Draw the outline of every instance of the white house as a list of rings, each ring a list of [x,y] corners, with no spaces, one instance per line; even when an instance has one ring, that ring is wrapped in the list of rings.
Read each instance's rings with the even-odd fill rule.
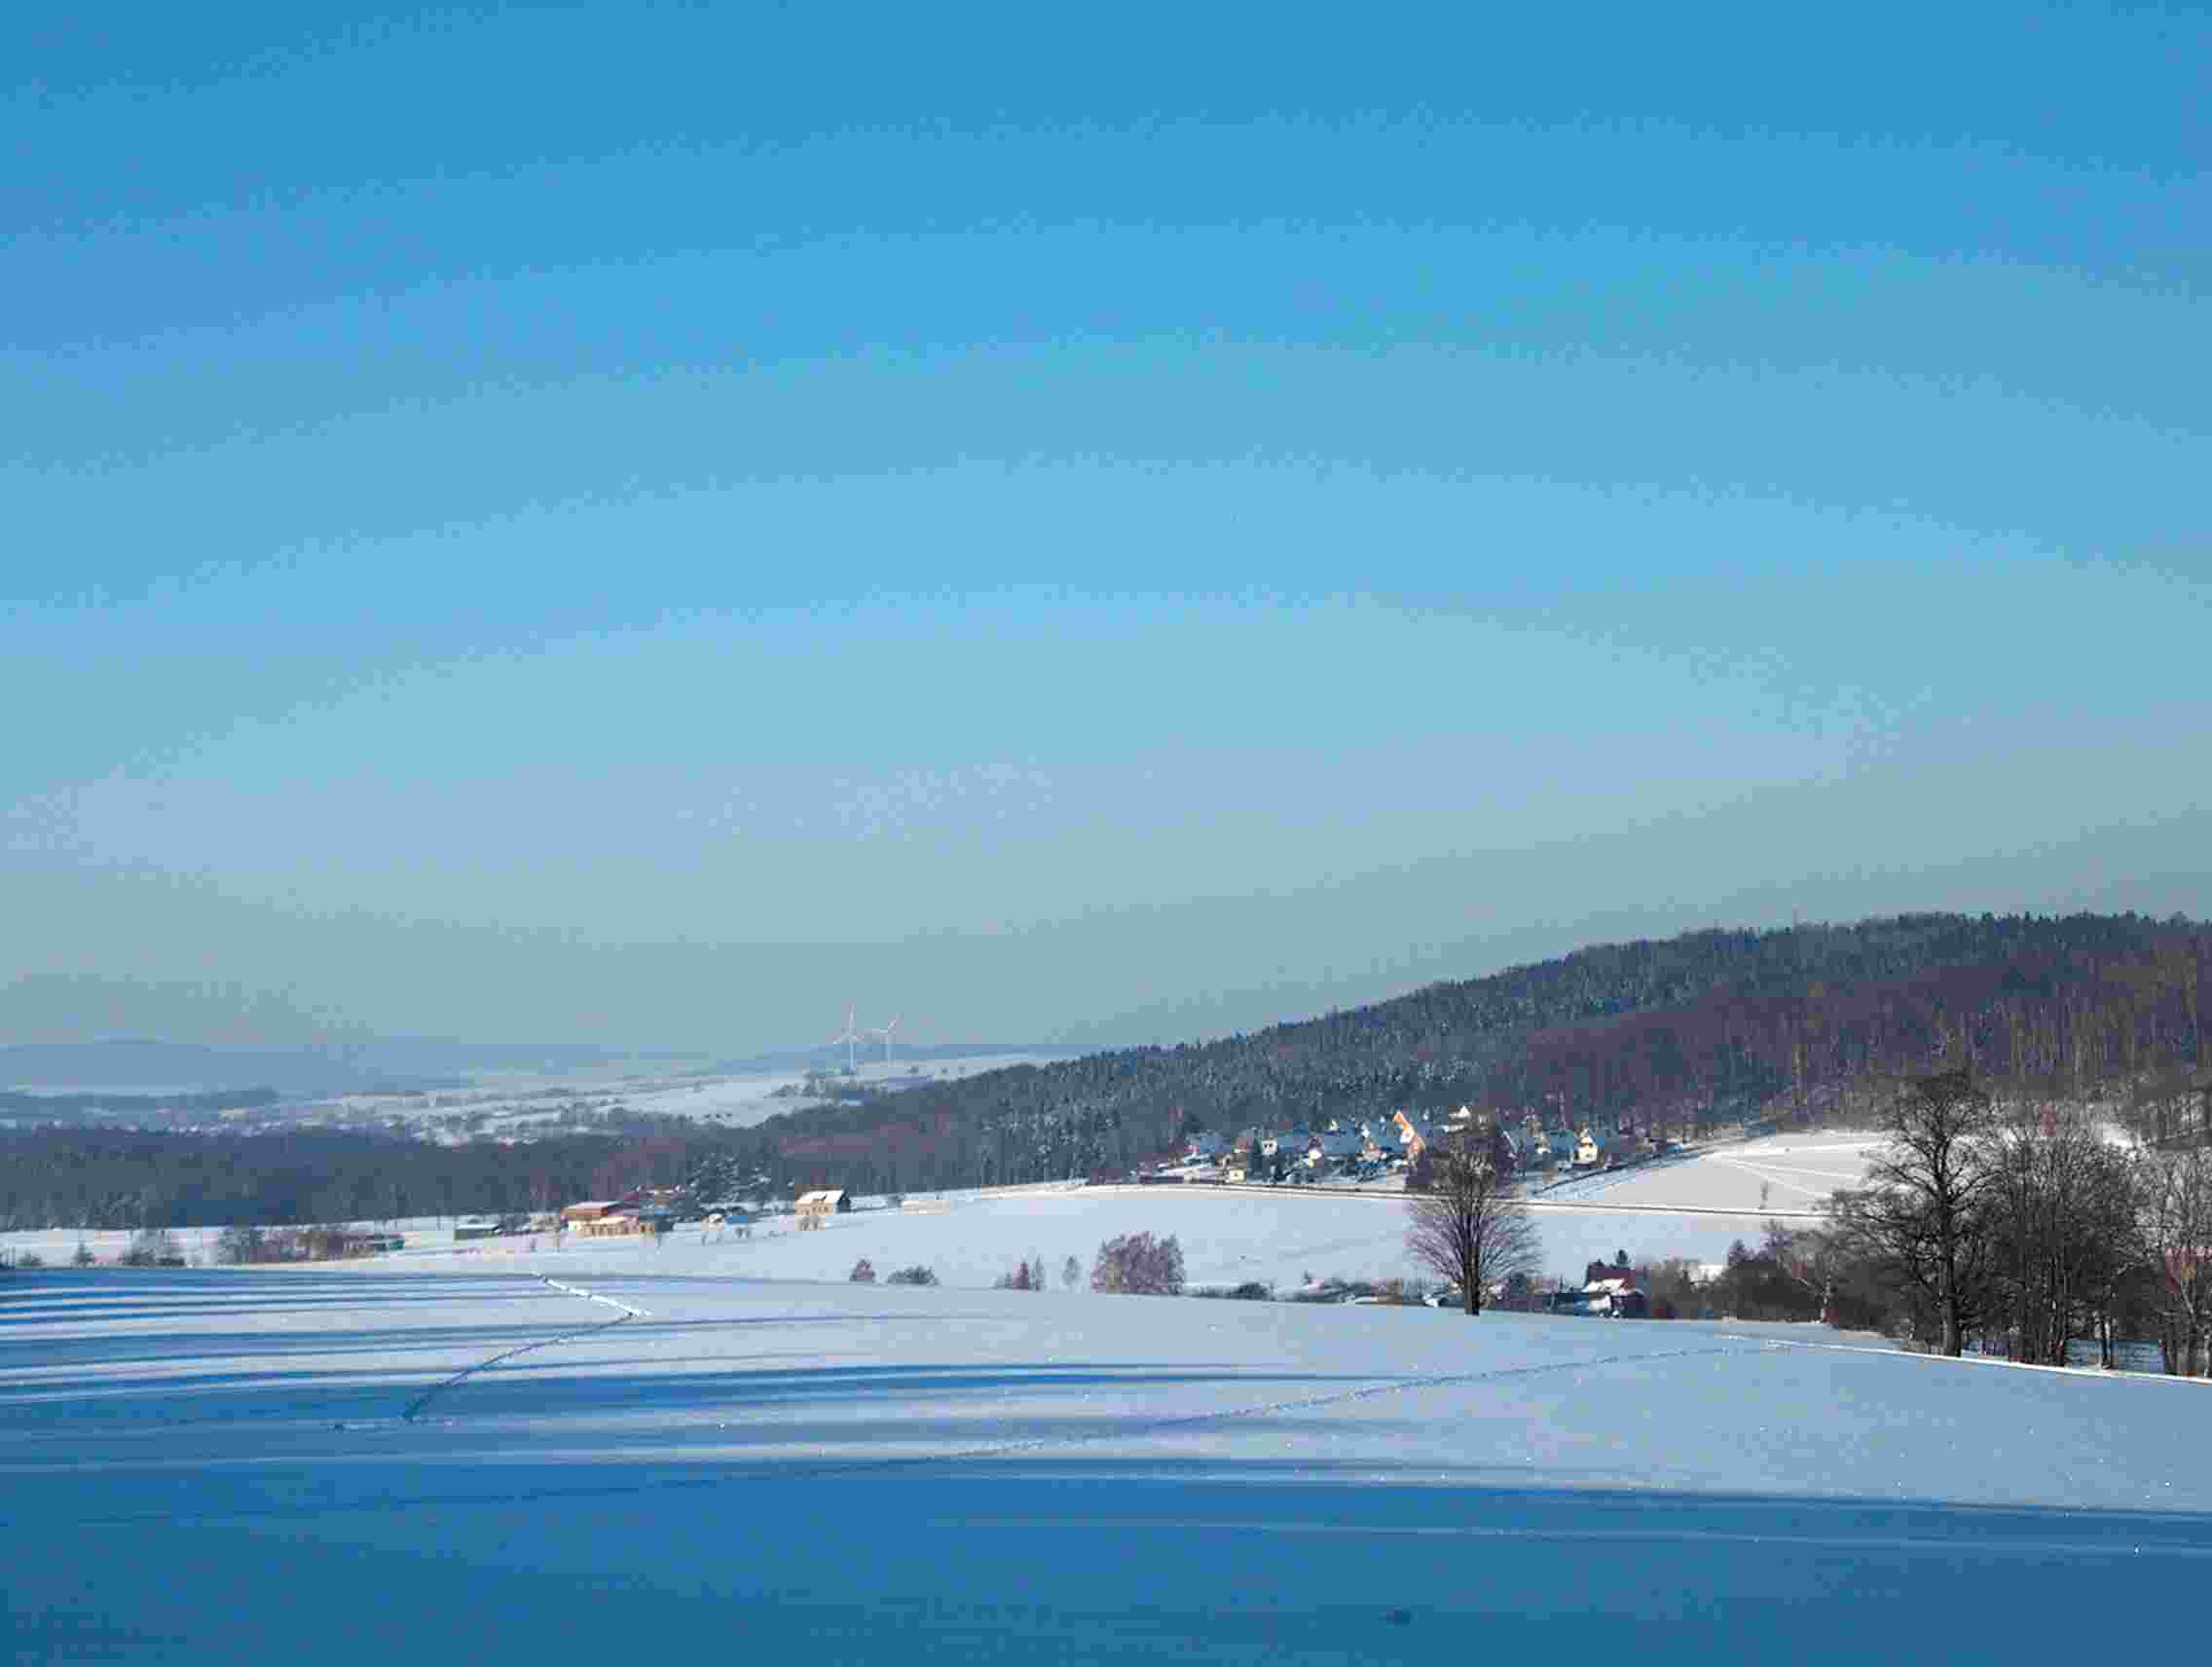
[[[1586,1127],[1578,1136],[1573,1159],[1574,1167],[1587,1168],[1601,1167],[1609,1161],[1625,1162],[1634,1157],[1642,1155],[1641,1145],[1633,1135],[1617,1132],[1601,1132]]]

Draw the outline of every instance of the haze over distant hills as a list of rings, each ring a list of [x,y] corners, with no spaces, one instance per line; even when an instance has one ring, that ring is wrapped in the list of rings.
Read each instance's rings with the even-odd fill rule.
[[[22,1044],[0,1049],[0,1088],[27,1090],[95,1089],[147,1092],[265,1088],[290,1093],[421,1086],[426,1074],[352,1057],[336,1049],[222,1047],[148,1039],[116,1039],[103,1041]]]
[[[913,1046],[900,1041],[891,1050],[891,1059],[899,1063],[1020,1056],[1037,1058],[1069,1059],[1100,1051],[1098,1047],[1034,1043],[946,1043]],[[719,1061],[713,1069],[731,1074],[759,1074],[800,1070],[843,1056],[837,1047],[827,1043],[804,1047],[772,1050],[744,1058]],[[881,1056],[881,1044],[866,1044],[861,1056],[871,1060]]]
[[[0,1090],[40,1091],[96,1090],[138,1093],[268,1089],[289,1095],[458,1087],[476,1077],[499,1073],[560,1074],[615,1066],[719,1074],[767,1074],[793,1071],[830,1061],[837,1051],[826,1043],[710,1064],[707,1053],[661,1049],[627,1050],[583,1043],[475,1043],[440,1038],[388,1038],[278,1048],[212,1045],[132,1037],[84,1042],[38,1042],[0,1047]],[[951,1043],[910,1045],[901,1042],[893,1052],[900,1062],[1019,1056],[1043,1058],[1074,1058],[1088,1050],[1038,1044]]]

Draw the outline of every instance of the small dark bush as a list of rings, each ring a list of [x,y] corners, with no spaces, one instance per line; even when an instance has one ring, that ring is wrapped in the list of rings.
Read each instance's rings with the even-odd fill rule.
[[[856,1262],[849,1276],[850,1282],[874,1283],[877,1276],[871,1262],[866,1258],[863,1257]]]
[[[896,1271],[889,1275],[885,1282],[891,1285],[935,1286],[940,1282],[933,1270],[926,1266],[918,1265]]]

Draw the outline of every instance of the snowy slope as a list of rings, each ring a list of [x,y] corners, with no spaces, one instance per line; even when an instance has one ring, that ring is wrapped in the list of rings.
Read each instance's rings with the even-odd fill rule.
[[[455,1139],[474,1136],[526,1137],[559,1130],[564,1113],[627,1113],[639,1116],[677,1117],[733,1128],[750,1128],[777,1115],[817,1107],[826,1102],[800,1093],[807,1081],[804,1072],[696,1072],[668,1065],[642,1071],[626,1064],[550,1074],[518,1072],[486,1073],[471,1087],[420,1094],[357,1093],[297,1102],[255,1117],[257,1122],[377,1127],[405,1126]],[[921,1061],[861,1059],[852,1078],[828,1081],[888,1090],[922,1081],[950,1081],[1019,1064],[1043,1062],[1045,1056],[1015,1054],[948,1056]]]
[[[790,1648],[826,1661],[1084,1660],[1178,1652],[1230,1661],[1444,1660],[1512,1647],[1565,1660],[1786,1651],[1791,1660],[2048,1658],[2104,1645],[2120,1616],[2132,1649],[2157,1649],[2194,1622],[2172,1598],[2212,1563],[2212,1469],[2190,1461],[2208,1402],[2195,1385],[2072,1376],[1794,1345],[1795,1332],[1375,1310],[608,1276],[572,1294],[526,1278],[193,1273],[46,1275],[0,1302],[0,1522],[7,1529],[9,1635],[18,1659],[558,1658],[614,1650],[712,1656]]]
[[[640,1270],[757,1278],[842,1279],[864,1256],[881,1272],[919,1263],[951,1286],[987,1287],[1017,1261],[1042,1255],[1054,1277],[1072,1254],[1087,1270],[1101,1241],[1136,1230],[1178,1237],[1194,1282],[1299,1284],[1307,1276],[1377,1278],[1416,1274],[1406,1256],[1403,1196],[1263,1189],[1063,1188],[949,1195],[931,1212],[865,1208],[802,1235],[790,1217],[766,1217],[746,1240],[689,1225],[660,1241],[606,1240],[559,1243],[552,1236],[455,1244],[451,1223],[429,1219],[363,1224],[403,1234],[406,1249],[360,1265],[363,1269],[477,1273],[489,1268],[572,1273]],[[1703,1262],[1722,1261],[1733,1241],[1756,1243],[1767,1221],[1759,1215],[1609,1209],[1610,1194],[1583,1208],[1548,1202],[1535,1212],[1546,1273],[1579,1280],[1585,1263],[1626,1250],[1634,1261],[1677,1257]],[[118,1259],[132,1237],[129,1233],[53,1230],[0,1235],[0,1245],[63,1265],[81,1241],[104,1263]],[[177,1230],[179,1247],[197,1262],[212,1262],[216,1229]]]
[[[1867,1166],[1882,1142],[1877,1136],[1834,1133],[1776,1136],[1722,1144],[1679,1157],[1644,1163],[1612,1172],[1572,1179],[1546,1188],[1541,1196],[1548,1200],[1694,1210],[1730,1210],[1790,1214],[1816,1213],[1833,1191],[1862,1184]]]
[[[1054,1279],[1070,1255],[1088,1269],[1101,1241],[1123,1233],[1147,1231],[1179,1239],[1190,1278],[1197,1283],[1269,1282],[1293,1287],[1311,1276],[1378,1278],[1417,1273],[1405,1252],[1406,1207],[1402,1195],[1334,1195],[1272,1189],[1085,1188],[953,1196],[940,1211],[862,1209],[802,1234],[791,1217],[766,1217],[746,1240],[697,1227],[682,1228],[663,1241],[526,1239],[454,1247],[443,1232],[409,1233],[409,1250],[363,1267],[472,1272],[495,1266],[574,1275],[642,1272],[760,1278],[841,1279],[865,1257],[881,1273],[915,1264],[930,1266],[943,1283],[979,1289],[1029,1257],[1043,1256]],[[1756,1243],[1765,1222],[1755,1216],[1609,1212],[1598,1209],[1545,1208],[1536,1213],[1547,1272],[1579,1279],[1586,1263],[1626,1249],[1634,1260],[1677,1256],[1697,1261],[1721,1261],[1735,1239]]]

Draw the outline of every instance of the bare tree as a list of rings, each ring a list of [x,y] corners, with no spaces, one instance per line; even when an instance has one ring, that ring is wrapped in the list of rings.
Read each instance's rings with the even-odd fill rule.
[[[2008,1327],[2013,1357],[2037,1363],[2065,1364],[2072,1338],[2094,1334],[2109,1358],[2109,1321],[2120,1285],[2136,1262],[2132,1211],[2135,1184],[2127,1155],[2105,1141],[2078,1108],[2022,1099],[2004,1122],[1988,1150],[1990,1187],[1986,1197],[1992,1282],[1990,1309]]]
[[[1837,1285],[1847,1264],[1843,1247],[1835,1234],[1819,1229],[1791,1228],[1771,1220],[1765,1228],[1763,1252],[1787,1278],[1818,1304],[1821,1321],[1833,1325]]]
[[[1149,1232],[1119,1236],[1101,1244],[1090,1275],[1091,1290],[1105,1293],[1181,1295],[1185,1280],[1184,1262],[1177,1238],[1171,1236],[1158,1241]]]
[[[1834,1194],[1828,1208],[1846,1242],[1912,1299],[1915,1314],[1928,1322],[1943,1354],[1961,1355],[1966,1329],[1981,1314],[1990,1249],[1987,1204],[1993,1176],[1987,1147],[1994,1120],[1990,1102],[1967,1071],[1951,1071],[1914,1080],[1891,1102],[1882,1121],[1888,1143],[1869,1167],[1867,1188]]]
[[[1409,1194],[1411,1215],[1406,1245],[1416,1261],[1461,1291],[1467,1315],[1478,1316],[1490,1282],[1501,1282],[1517,1273],[1531,1277],[1539,1271],[1540,1252],[1536,1229],[1530,1215],[1511,1199],[1506,1169],[1495,1161],[1491,1141],[1464,1133],[1439,1147],[1432,1147],[1433,1160],[1425,1168],[1426,1191]]]
[[[138,1267],[164,1265],[182,1262],[173,1237],[166,1227],[147,1227],[134,1234],[123,1258],[128,1265]]]
[[[2178,1375],[2212,1374],[2212,1358],[2205,1357],[2212,1343],[2212,1148],[2198,1147],[2183,1151],[2151,1155],[2145,1164],[2140,1201],[2139,1231],[2142,1251],[2154,1274],[2167,1370]]]

